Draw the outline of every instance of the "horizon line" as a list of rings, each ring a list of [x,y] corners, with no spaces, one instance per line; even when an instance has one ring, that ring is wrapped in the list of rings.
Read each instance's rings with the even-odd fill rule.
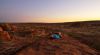
[[[91,21],[89,22],[94,21],[100,21],[100,20],[86,20],[84,21],[72,21],[60,22],[0,22],[1,23],[64,23],[75,22],[86,22]]]

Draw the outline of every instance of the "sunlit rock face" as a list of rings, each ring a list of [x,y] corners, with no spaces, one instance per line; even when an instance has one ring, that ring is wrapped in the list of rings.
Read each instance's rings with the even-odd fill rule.
[[[3,31],[1,30],[6,31],[10,31],[8,32],[14,31],[18,31],[16,26],[15,25],[7,24],[0,24],[0,31]]]
[[[11,31],[12,29],[11,30],[11,25],[9,24],[0,24],[0,28],[1,26],[3,30],[6,31]]]
[[[17,27],[13,25],[11,25],[11,31],[17,31]]]
[[[11,38],[8,32],[4,31],[2,32],[0,32],[0,40],[5,41],[10,41],[11,39]]]
[[[2,27],[0,27],[0,32],[3,31]]]

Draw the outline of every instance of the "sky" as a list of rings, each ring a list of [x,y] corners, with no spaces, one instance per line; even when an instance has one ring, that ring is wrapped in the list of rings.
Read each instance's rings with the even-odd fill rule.
[[[80,21],[95,20],[100,20],[100,0],[0,0],[0,22],[69,22]]]

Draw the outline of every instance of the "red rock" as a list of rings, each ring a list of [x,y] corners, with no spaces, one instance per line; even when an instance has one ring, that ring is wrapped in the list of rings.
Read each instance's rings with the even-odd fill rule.
[[[11,27],[12,31],[17,31],[17,27],[13,25]]]
[[[10,24],[3,24],[1,25],[0,25],[3,29],[5,31],[11,31],[11,27]]]
[[[4,31],[3,30],[0,26],[0,31]]]
[[[3,41],[10,41],[11,39],[11,38],[8,32],[4,31],[5,32],[0,32],[0,39]]]

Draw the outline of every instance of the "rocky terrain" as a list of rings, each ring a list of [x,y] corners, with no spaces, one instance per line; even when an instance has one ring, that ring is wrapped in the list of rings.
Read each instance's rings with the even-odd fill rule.
[[[1,23],[0,26],[0,55],[100,55],[100,51],[99,48],[100,44],[99,39],[100,41],[99,35],[100,37],[99,33],[100,25],[99,27],[100,22],[98,21],[94,22],[82,22],[66,23],[56,23],[58,24],[54,23],[51,24],[47,23]],[[62,38],[60,39],[50,39],[50,33],[53,32],[61,32],[62,34]]]

